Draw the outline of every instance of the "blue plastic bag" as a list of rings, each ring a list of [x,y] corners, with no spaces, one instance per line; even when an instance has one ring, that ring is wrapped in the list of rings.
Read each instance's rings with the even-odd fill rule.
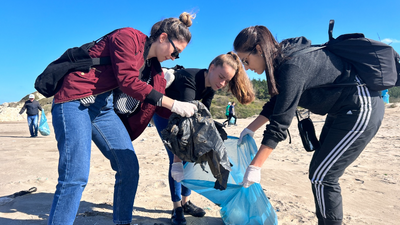
[[[235,124],[235,118],[233,117],[231,117],[229,121],[229,124]]]
[[[257,147],[253,138],[246,134],[241,145],[237,145],[238,138],[229,136],[224,143],[228,153],[228,158],[232,165],[232,170],[229,176],[227,188],[223,191],[214,189],[215,180],[207,164],[206,169],[208,173],[203,171],[199,164],[190,163],[186,163],[184,167],[184,176],[183,185],[204,196],[221,207],[220,214],[225,224],[234,225],[254,224],[273,225],[278,225],[276,213],[262,189],[261,185],[257,183],[253,184],[248,188],[242,187],[243,176],[247,168],[257,151]]]
[[[47,119],[45,115],[45,111],[42,109],[41,117],[38,130],[39,130],[40,134],[44,136],[48,136],[50,134],[50,130],[49,126],[47,122]]]
[[[390,96],[388,92],[388,89],[384,89],[386,90],[381,91],[381,95],[383,100],[385,103],[389,103],[389,98]]]

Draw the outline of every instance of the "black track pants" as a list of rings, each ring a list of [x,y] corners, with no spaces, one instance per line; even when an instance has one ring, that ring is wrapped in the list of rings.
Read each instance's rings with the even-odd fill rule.
[[[316,208],[316,213],[319,225],[337,225],[342,224],[343,215],[341,189],[338,181],[348,166],[357,158],[377,132],[381,124],[384,114],[384,103],[378,92],[371,92],[365,87],[357,87],[356,93],[342,102],[342,106],[338,112],[328,114],[320,136],[321,148],[316,150],[311,161],[309,171],[309,176],[312,186]]]

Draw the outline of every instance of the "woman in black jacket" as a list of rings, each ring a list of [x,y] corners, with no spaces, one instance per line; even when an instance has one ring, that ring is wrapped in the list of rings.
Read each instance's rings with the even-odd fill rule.
[[[335,83],[361,83],[361,81],[349,65],[333,54],[325,50],[319,50],[296,56],[291,56],[292,53],[310,46],[310,41],[303,37],[287,39],[278,43],[267,28],[263,26],[253,26],[244,29],[238,34],[234,42],[234,49],[240,57],[246,69],[250,69],[259,74],[265,72],[268,84],[268,90],[271,97],[270,101],[265,104],[259,116],[242,131],[239,141],[247,134],[252,136],[256,130],[268,122],[264,131],[264,136],[258,152],[247,169],[242,183],[246,188],[255,182],[260,183],[261,167],[280,141],[284,140],[287,136],[287,131],[294,117],[298,106],[308,109],[315,114],[326,115],[326,120],[320,135],[320,147],[315,151],[309,167],[309,175],[315,200],[316,210],[319,225],[333,225],[342,224],[343,215],[341,191],[338,180],[345,170],[360,154],[379,129],[384,113],[384,104],[380,96],[379,92],[370,90],[363,85],[323,87],[318,86]]]

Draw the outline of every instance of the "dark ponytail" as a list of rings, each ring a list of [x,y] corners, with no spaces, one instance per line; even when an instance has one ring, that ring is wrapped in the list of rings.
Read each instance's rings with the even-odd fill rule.
[[[264,26],[253,26],[244,29],[238,34],[234,41],[234,48],[236,52],[251,52],[251,54],[257,54],[257,49],[255,48],[258,44],[261,48],[262,54],[264,57],[266,67],[265,72],[268,85],[268,90],[271,97],[275,95],[279,94],[275,80],[275,76],[274,76],[276,64],[276,59],[280,53],[280,48],[279,44],[272,35],[270,31]]]

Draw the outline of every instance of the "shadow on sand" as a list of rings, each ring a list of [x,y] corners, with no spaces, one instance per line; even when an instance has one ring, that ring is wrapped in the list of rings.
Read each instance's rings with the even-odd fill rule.
[[[12,201],[0,206],[0,224],[9,225],[46,225],[53,197],[53,193],[34,193],[14,198]],[[91,202],[81,201],[77,216],[74,224],[85,225],[108,225],[113,224],[112,219],[112,205],[109,203],[96,204]],[[132,224],[145,225],[163,224],[165,225],[170,224],[170,218],[171,210],[151,210],[140,207],[134,207]],[[188,225],[200,224],[211,225],[222,225],[223,223],[221,218],[208,217],[198,218],[186,216]],[[155,218],[150,215],[153,213],[158,214],[163,214],[164,218]],[[24,218],[32,218],[30,219],[18,219],[18,217],[21,213],[24,214]],[[143,216],[139,214],[145,214],[150,216]]]

